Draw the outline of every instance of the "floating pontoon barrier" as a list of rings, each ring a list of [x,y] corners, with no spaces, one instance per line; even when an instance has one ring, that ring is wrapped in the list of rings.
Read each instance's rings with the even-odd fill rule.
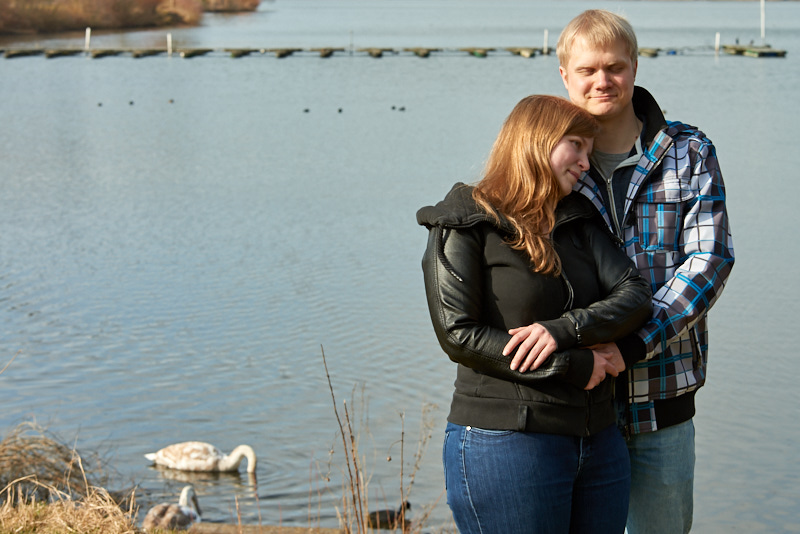
[[[232,58],[238,58],[243,57],[255,52],[266,53],[266,49],[244,48],[242,49],[225,49],[225,51],[229,53]]]
[[[77,55],[85,52],[81,49],[47,49],[43,52],[46,58],[52,58],[68,56]]]
[[[362,48],[357,50],[359,52],[365,52],[371,56],[371,57],[378,58],[382,57],[384,53],[395,53],[395,50],[391,48]]]
[[[262,54],[270,53],[279,58],[284,58],[299,52],[315,52],[322,58],[332,57],[336,52],[362,53],[378,59],[388,53],[397,55],[405,53],[413,54],[418,57],[425,58],[436,52],[451,54],[455,52],[465,52],[474,57],[486,58],[490,52],[501,51],[527,58],[547,54],[543,48],[529,47],[486,48],[480,47],[446,48],[416,47],[399,48],[373,47],[355,48],[331,47],[304,48],[184,48],[175,51],[183,58],[190,58],[213,53],[224,53],[235,59],[257,53]],[[7,58],[43,55],[49,58],[78,55],[82,52],[92,58],[121,55],[129,55],[136,58],[165,54],[172,55],[171,41],[168,36],[166,49],[155,48],[149,49],[95,49],[87,48],[83,50],[74,48],[52,49],[32,48],[4,49],[0,51]],[[643,57],[656,57],[661,54],[674,55],[687,50],[708,50],[712,51],[721,49],[728,54],[755,57],[785,57],[787,51],[773,48],[768,45],[760,46],[738,45],[723,45],[717,48],[700,47],[670,48],[639,48],[639,55]]]
[[[313,48],[309,50],[314,52],[318,52],[321,58],[327,58],[332,56],[336,52],[342,52],[346,50],[343,48]]]
[[[180,57],[186,58],[190,58],[205,55],[213,51],[213,49],[202,48],[200,49],[183,49],[178,51]]]
[[[429,57],[430,53],[435,52],[441,50],[437,48],[417,48],[405,48],[404,51],[411,52],[420,57],[424,58]]]
[[[532,48],[520,47],[514,47],[510,48],[505,49],[513,54],[518,55],[526,58],[530,58],[534,56],[536,49]]]
[[[293,53],[303,51],[299,48],[276,48],[274,49],[266,49],[267,52],[273,52],[276,58],[282,58],[287,57],[293,54]]]
[[[44,50],[42,49],[8,49],[10,50],[5,50],[4,55],[5,58],[12,58],[30,56],[43,54]]]
[[[99,58],[118,55],[122,53],[122,50],[112,49],[98,49],[89,51],[92,58]]]
[[[131,54],[133,58],[139,58],[148,57],[161,54],[166,52],[166,50],[160,49],[138,49],[132,51]]]
[[[769,45],[757,46],[752,44],[748,45],[723,45],[722,49],[725,53],[733,55],[741,55],[751,57],[785,57],[787,51],[779,49],[774,49]]]
[[[460,48],[461,51],[464,51],[476,57],[483,58],[487,57],[488,53],[495,50],[494,48]]]

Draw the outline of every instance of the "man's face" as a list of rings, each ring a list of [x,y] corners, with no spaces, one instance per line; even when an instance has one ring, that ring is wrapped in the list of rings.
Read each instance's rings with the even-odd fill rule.
[[[601,120],[613,118],[621,113],[631,105],[637,64],[631,60],[630,55],[622,41],[604,48],[593,48],[579,35],[573,42],[567,65],[559,68],[562,79],[572,102]]]

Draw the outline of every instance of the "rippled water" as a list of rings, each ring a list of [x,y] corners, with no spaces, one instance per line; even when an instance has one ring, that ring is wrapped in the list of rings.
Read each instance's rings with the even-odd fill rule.
[[[152,501],[176,495],[187,476],[151,468],[142,455],[173,442],[198,438],[228,449],[249,442],[260,456],[256,482],[244,475],[193,477],[207,521],[236,521],[238,511],[245,523],[336,526],[343,456],[321,354],[323,346],[341,412],[343,399],[358,421],[373,502],[399,502],[400,438],[404,437],[404,476],[412,470],[423,407],[433,403],[433,436],[411,491],[416,518],[441,496],[440,442],[455,370],[436,344],[425,307],[419,263],[427,235],[414,222],[415,209],[440,199],[455,180],[474,181],[502,120],[520,98],[532,92],[564,94],[554,55],[524,59],[499,49],[508,46],[541,46],[545,28],[553,45],[560,29],[576,13],[597,5],[625,13],[637,28],[641,46],[675,47],[679,54],[640,59],[638,82],[650,88],[670,117],[700,125],[715,142],[728,187],[737,261],[728,289],[712,312],[710,382],[698,396],[695,532],[800,532],[795,377],[800,369],[789,342],[800,296],[794,279],[797,182],[793,148],[800,37],[800,3],[768,2],[768,42],[789,52],[785,60],[713,56],[715,32],[725,41],[759,39],[758,2],[355,1],[276,0],[247,15],[207,17],[203,27],[171,30],[177,45],[216,48],[204,57],[17,58],[0,61],[0,365],[17,355],[0,379],[3,430],[33,418],[79,449],[104,452],[125,481],[139,484]],[[345,51],[325,60],[307,50],[281,60],[265,53],[232,60],[224,47],[316,47],[445,47],[424,60],[406,52],[380,58]],[[92,34],[95,47],[139,47],[163,43],[165,30]],[[82,45],[83,35],[22,39],[25,46]],[[499,48],[482,60],[456,49],[470,45]],[[442,497],[432,514],[431,525],[446,524],[449,513]]]

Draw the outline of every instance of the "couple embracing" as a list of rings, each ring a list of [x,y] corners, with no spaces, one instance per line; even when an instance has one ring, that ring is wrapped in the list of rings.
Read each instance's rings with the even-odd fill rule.
[[[721,292],[734,262],[733,248],[725,205],[725,190],[713,143],[696,127],[667,121],[649,92],[635,85],[638,51],[635,33],[626,19],[604,10],[588,10],[569,22],[557,44],[560,73],[570,99],[536,94],[521,100],[505,121],[490,152],[482,178],[476,185],[456,184],[442,202],[418,210],[417,221],[430,230],[423,262],[425,287],[433,327],[442,349],[458,367],[443,453],[448,503],[461,534],[618,533],[682,533],[691,529],[694,467],[694,394],[704,384],[707,353],[706,314]]]

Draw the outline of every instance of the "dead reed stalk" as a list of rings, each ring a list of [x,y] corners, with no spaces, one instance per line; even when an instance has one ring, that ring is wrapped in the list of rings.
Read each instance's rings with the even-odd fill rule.
[[[0,371],[0,375],[2,375],[20,353],[21,351],[22,350],[18,351]]]
[[[368,507],[369,503],[368,478],[365,478],[364,461],[359,455],[358,443],[350,411],[345,400],[342,404],[344,419],[340,415],[324,351],[322,347],[322,357],[335,414],[345,453],[345,478],[342,483],[343,487],[343,507],[341,511],[337,510],[341,527],[349,534],[362,534],[373,531],[369,521]],[[430,441],[432,425],[431,414],[436,405],[426,404],[423,408],[423,414],[420,426],[420,437],[414,457],[414,466],[406,484],[404,468],[405,422],[405,415],[400,412],[401,424],[401,437],[390,448],[396,443],[400,443],[400,489],[401,503],[407,502],[421,464],[424,453]],[[422,519],[412,522],[407,520],[402,506],[397,527],[403,532],[420,533],[438,501],[431,506],[423,508]],[[391,462],[391,453],[386,459]]]
[[[344,495],[343,521],[348,533],[352,532],[353,524],[357,528],[356,532],[365,532],[366,518],[364,512],[362,490],[364,482],[360,469],[361,463],[358,457],[358,449],[345,400],[343,406],[347,424],[346,428],[339,413],[323,347],[321,352],[336,417],[345,453],[347,474],[347,481],[349,492],[349,497]]]

